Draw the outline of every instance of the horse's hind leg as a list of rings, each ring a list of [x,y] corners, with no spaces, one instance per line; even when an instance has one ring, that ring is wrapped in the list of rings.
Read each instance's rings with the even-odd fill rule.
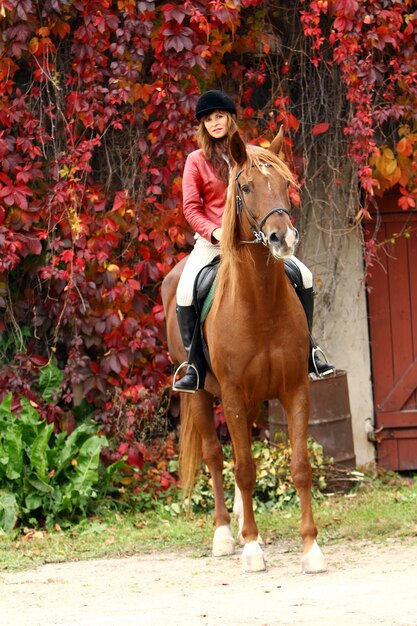
[[[201,439],[201,446],[202,458],[209,470],[212,478],[214,498],[214,517],[215,531],[213,541],[213,556],[224,556],[233,554],[235,550],[235,543],[230,528],[230,516],[225,503],[223,484],[223,464],[224,460],[222,448],[215,429],[213,415],[213,396],[202,390],[195,394],[186,395],[191,407],[194,425]]]
[[[307,435],[309,411],[309,400],[308,389],[306,386],[290,399],[286,398],[285,407],[288,418],[288,425],[292,451],[291,474],[300,499],[301,509],[301,534],[304,544],[304,548],[302,560],[302,572],[307,573],[318,573],[326,570],[326,565],[324,557],[316,541],[317,529],[313,519],[311,491],[312,483],[312,472],[307,449]]]

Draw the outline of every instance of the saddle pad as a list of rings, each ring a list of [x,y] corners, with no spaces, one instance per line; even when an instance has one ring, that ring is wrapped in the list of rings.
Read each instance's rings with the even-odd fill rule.
[[[194,302],[200,318],[200,323],[202,327],[210,309],[214,298],[217,281],[217,275],[220,259],[220,257],[216,257],[211,263],[205,266],[199,271],[195,280],[194,289]],[[295,262],[288,258],[284,260],[284,266],[287,277],[290,281],[297,292],[303,290],[303,285],[301,271]]]
[[[194,302],[200,317],[200,322],[202,325],[211,307],[214,297],[216,285],[216,280],[220,257],[216,257],[210,264],[202,268],[197,275],[194,287]]]
[[[213,282],[203,304],[200,315],[200,322],[202,326],[210,310],[211,306],[213,302],[217,284],[217,272],[214,276]]]

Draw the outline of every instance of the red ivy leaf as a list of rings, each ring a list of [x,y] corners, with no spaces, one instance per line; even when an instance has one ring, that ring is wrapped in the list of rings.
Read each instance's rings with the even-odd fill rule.
[[[317,124],[313,127],[312,134],[314,135],[318,135],[324,133],[330,128],[330,124],[326,122],[321,123]]]
[[[186,16],[186,11],[184,6],[176,6],[173,4],[165,4],[162,8],[164,15],[166,21],[175,20],[179,24],[181,24]]]

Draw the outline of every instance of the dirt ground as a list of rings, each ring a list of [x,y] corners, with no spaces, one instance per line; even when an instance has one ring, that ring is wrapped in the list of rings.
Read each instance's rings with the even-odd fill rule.
[[[242,570],[239,553],[228,558],[199,557],[185,553],[157,553],[121,559],[88,561],[45,565],[28,571],[0,574],[0,626],[285,626],[289,625],[308,626],[417,626],[417,541],[392,541],[379,545],[353,544],[327,546],[324,551],[328,560],[328,573],[307,576],[300,573],[300,555],[286,550],[284,545],[270,545],[265,548],[268,571],[256,574],[245,574]]]

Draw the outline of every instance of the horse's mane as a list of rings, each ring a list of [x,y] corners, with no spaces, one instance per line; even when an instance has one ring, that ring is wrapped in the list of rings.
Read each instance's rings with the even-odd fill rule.
[[[222,224],[222,235],[220,245],[221,257],[215,300],[212,307],[216,309],[226,288],[234,294],[238,287],[237,272],[239,265],[243,262],[251,262],[250,246],[241,245],[238,236],[238,216],[236,208],[237,185],[236,178],[237,173],[242,169],[244,174],[248,175],[255,168],[267,177],[276,172],[292,185],[297,184],[291,171],[282,159],[268,149],[252,145],[246,145],[247,159],[243,167],[235,164],[231,170],[226,203]],[[261,167],[266,163],[270,164],[270,168]]]

